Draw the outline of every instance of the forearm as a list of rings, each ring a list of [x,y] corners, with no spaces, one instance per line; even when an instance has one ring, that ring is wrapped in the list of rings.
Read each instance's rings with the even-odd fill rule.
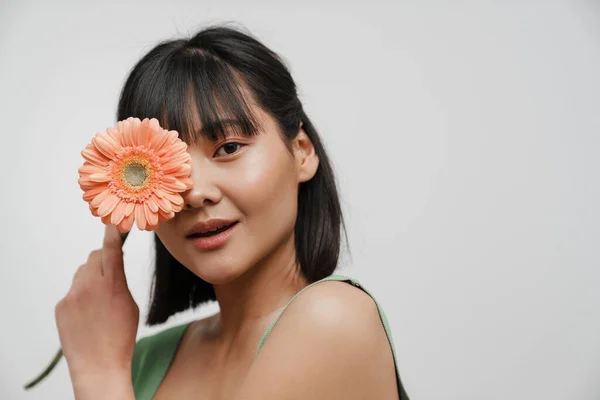
[[[135,400],[130,370],[115,370],[111,371],[104,371],[97,373],[88,373],[82,374],[72,377],[72,381],[75,399],[78,400],[105,400],[109,399],[130,400]]]

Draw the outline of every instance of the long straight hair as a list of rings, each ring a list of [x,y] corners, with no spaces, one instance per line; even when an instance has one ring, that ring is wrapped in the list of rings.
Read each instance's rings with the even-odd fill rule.
[[[299,184],[297,217],[294,230],[297,264],[306,278],[311,283],[333,274],[338,262],[344,223],[332,166],[317,131],[305,112],[298,96],[295,82],[281,58],[246,31],[220,24],[202,29],[191,38],[170,40],[159,43],[140,59],[129,73],[121,92],[118,105],[117,120],[123,120],[131,116],[141,118],[157,118],[163,127],[179,131],[181,140],[191,144],[201,135],[213,140],[224,136],[227,129],[234,129],[239,134],[250,136],[260,132],[260,123],[252,113],[249,103],[256,104],[276,121],[282,138],[289,149],[301,125],[311,140],[319,159],[319,165],[313,179]],[[216,299],[213,285],[201,279],[180,263],[169,253],[155,233],[155,265],[150,300],[150,309],[145,323],[151,326],[165,322],[171,315]],[[202,133],[194,129],[190,113],[195,107],[202,125]],[[238,122],[229,128],[219,123],[219,117],[223,112]]]

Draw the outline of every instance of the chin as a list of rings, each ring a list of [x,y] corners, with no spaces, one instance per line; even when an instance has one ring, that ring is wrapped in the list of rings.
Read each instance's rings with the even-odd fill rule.
[[[239,266],[235,267],[233,263],[221,263],[213,262],[208,265],[208,263],[201,265],[192,265],[190,269],[196,276],[209,283],[215,285],[222,285],[230,283],[236,280],[247,271]]]

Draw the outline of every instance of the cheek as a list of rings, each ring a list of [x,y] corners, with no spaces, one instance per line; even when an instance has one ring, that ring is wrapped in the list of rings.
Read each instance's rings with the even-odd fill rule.
[[[259,154],[243,166],[242,173],[236,174],[235,193],[238,207],[242,213],[249,216],[287,213],[296,209],[297,185],[291,161],[283,155],[276,157],[270,157]]]
[[[180,262],[184,264],[184,262],[179,255],[183,252],[179,250],[183,245],[180,240],[178,240],[173,223],[170,221],[160,223],[156,231],[155,231],[158,237],[162,243],[169,252],[174,257]]]
[[[159,223],[158,227],[155,232],[162,243],[166,246],[169,238],[171,236],[170,233],[172,229],[170,222],[171,221],[165,221],[167,222],[163,222]]]

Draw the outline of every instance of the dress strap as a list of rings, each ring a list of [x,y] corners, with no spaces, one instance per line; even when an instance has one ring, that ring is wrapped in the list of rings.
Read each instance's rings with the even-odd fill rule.
[[[312,283],[305,287],[289,300],[286,305],[266,331],[259,343],[256,352],[258,354],[275,325],[281,317],[283,313],[294,299],[305,290],[318,283],[328,281],[343,281],[361,289],[370,296],[376,305],[382,323],[391,348],[396,374],[399,394],[400,394],[399,400],[409,400],[401,381],[397,362],[396,353],[394,345],[390,326],[386,316],[382,308],[371,293],[365,288],[362,285],[357,279],[343,275],[338,274],[334,274],[320,280]]]
[[[291,298],[277,317],[268,328],[259,343],[256,352],[257,355],[264,344],[264,343],[270,334],[275,325],[281,317],[283,313],[295,298],[303,292],[303,291],[316,284],[324,281],[339,280],[352,280],[352,278],[346,277],[342,275],[332,275],[318,281],[312,283],[302,289]]]

